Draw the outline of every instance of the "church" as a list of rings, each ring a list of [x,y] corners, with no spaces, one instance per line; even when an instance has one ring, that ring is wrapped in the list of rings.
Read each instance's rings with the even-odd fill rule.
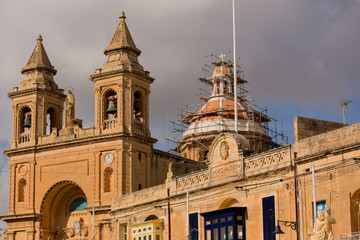
[[[192,239],[214,240],[257,239],[271,240],[280,239],[314,239],[320,231],[327,234],[326,239],[345,239],[360,232],[360,124],[350,125],[300,117],[294,117],[295,143],[288,145],[280,145],[271,137],[266,126],[272,119],[251,106],[241,94],[235,99],[234,66],[223,58],[214,63],[211,76],[199,79],[211,86],[211,94],[204,99],[204,105],[195,112],[184,117],[182,121],[187,127],[176,147],[177,154],[157,150],[152,146],[158,141],[152,137],[149,127],[149,103],[150,85],[155,81],[138,61],[141,50],[137,48],[126,23],[126,16],[122,11],[119,23],[109,44],[104,50],[106,62],[89,77],[94,87],[95,103],[95,126],[83,128],[81,119],[76,118],[74,92],[61,90],[54,78],[57,71],[52,65],[44,47],[41,35],[37,38],[35,47],[25,67],[21,69],[23,80],[7,95],[12,101],[13,120],[11,147],[4,152],[10,159],[10,193],[8,214],[0,217],[8,223],[7,236],[9,240],[60,239],[169,240]],[[240,76],[235,76],[241,90],[246,81]],[[320,220],[327,223],[325,230],[316,229]]]

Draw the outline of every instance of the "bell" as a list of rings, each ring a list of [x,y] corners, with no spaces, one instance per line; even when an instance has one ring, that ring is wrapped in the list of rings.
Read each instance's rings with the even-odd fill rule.
[[[108,105],[108,110],[107,108],[106,113],[111,114],[115,114],[117,112],[116,105],[114,100],[109,100]]]
[[[25,115],[24,126],[26,128],[30,128],[31,126],[31,115]]]
[[[273,233],[271,234],[284,234],[284,233],[281,229],[279,225],[279,222],[275,227],[275,229]]]

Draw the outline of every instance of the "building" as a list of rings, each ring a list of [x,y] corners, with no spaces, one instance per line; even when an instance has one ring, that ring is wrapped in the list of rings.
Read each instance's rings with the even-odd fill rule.
[[[75,117],[74,95],[59,88],[53,78],[57,72],[51,64],[39,35],[34,51],[22,71],[24,80],[7,95],[12,99],[13,119],[13,131],[11,147],[4,153],[10,157],[10,196],[9,213],[1,218],[8,223],[7,239],[122,239],[143,240],[182,239],[275,239],[275,226],[278,222],[285,233],[282,239],[296,239],[296,231],[302,240],[312,228],[314,217],[313,205],[312,163],[315,168],[315,206],[319,209],[331,207],[331,215],[338,221],[333,227],[334,236],[360,231],[359,209],[360,187],[359,173],[360,137],[360,124],[346,126],[336,123],[298,117],[294,119],[296,143],[280,147],[268,136],[264,123],[272,119],[251,108],[241,97],[238,104],[239,132],[234,132],[233,125],[234,120],[232,68],[223,60],[215,65],[212,77],[203,80],[213,85],[213,90],[206,103],[197,113],[183,119],[190,124],[179,144],[180,156],[154,149],[155,139],[151,137],[149,126],[149,102],[150,84],[154,81],[137,60],[141,52],[136,46],[125,22],[125,15],[122,11],[119,24],[108,47],[104,51],[107,60],[90,78],[94,85],[95,103],[95,126],[83,129],[81,120]],[[282,221],[288,221],[292,226],[297,223],[297,231],[285,226]]]

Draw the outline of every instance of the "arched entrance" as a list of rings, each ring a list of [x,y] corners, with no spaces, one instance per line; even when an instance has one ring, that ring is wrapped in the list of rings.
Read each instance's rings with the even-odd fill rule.
[[[81,188],[76,183],[69,181],[62,181],[52,186],[44,196],[41,206],[41,239],[47,240],[49,239],[53,240],[62,239],[87,239],[88,234],[89,212],[83,209],[87,206],[87,199],[85,194]]]
[[[360,203],[360,189],[354,192],[354,193],[351,197],[351,213],[351,230],[352,232],[356,232],[360,231],[360,207],[359,209]]]

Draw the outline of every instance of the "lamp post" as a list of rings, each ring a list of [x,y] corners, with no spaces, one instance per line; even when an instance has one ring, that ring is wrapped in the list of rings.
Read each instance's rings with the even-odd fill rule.
[[[275,227],[275,232],[274,230],[273,234],[284,234],[284,232],[282,231],[280,227],[280,223],[282,223],[287,227],[291,227],[291,229],[297,231],[297,226],[296,222],[288,221],[283,221],[279,220],[278,219],[277,224]]]

